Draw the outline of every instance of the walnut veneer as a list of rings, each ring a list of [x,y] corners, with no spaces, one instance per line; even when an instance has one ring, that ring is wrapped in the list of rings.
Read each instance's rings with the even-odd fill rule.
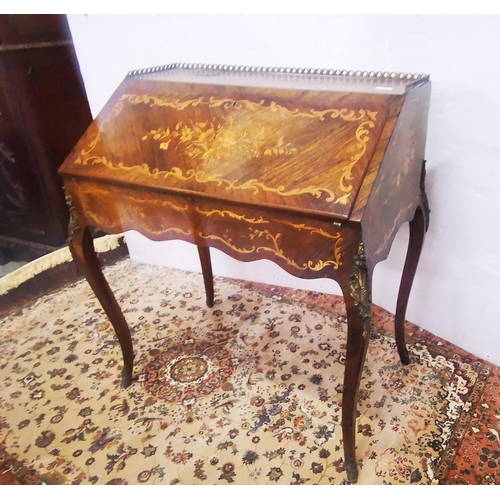
[[[154,240],[181,239],[198,245],[209,307],[213,305],[214,293],[209,247],[215,247],[242,261],[269,259],[299,278],[332,278],[340,284],[345,299],[348,321],[346,361],[342,408],[342,424],[346,471],[350,482],[356,482],[355,433],[357,396],[371,329],[371,281],[375,264],[386,258],[397,229],[410,220],[410,242],[396,310],[396,340],[402,363],[410,362],[404,339],[404,318],[409,295],[430,214],[424,188],[424,152],[431,83],[426,75],[397,75],[279,69],[230,68],[221,66],[172,65],[129,73],[60,168],[71,209],[69,244],[76,262],[81,266],[115,329],[125,358],[122,379],[124,388],[131,383],[134,357],[129,329],[119,306],[101,272],[93,248],[90,225],[112,234],[134,229]]]

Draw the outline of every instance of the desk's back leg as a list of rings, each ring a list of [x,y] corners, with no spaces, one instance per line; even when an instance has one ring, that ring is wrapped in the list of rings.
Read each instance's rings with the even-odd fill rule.
[[[406,311],[409,297],[413,281],[416,271],[424,240],[427,224],[427,213],[426,209],[419,206],[416,210],[414,217],[409,225],[410,231],[409,244],[399,292],[397,302],[395,317],[395,334],[398,351],[401,360],[403,364],[410,364],[410,359],[406,345],[404,327]]]
[[[209,247],[199,245],[197,246],[202,270],[205,287],[206,295],[206,303],[208,307],[213,307],[214,301],[214,288],[213,275]]]
[[[131,383],[132,379],[133,359],[134,358],[130,331],[122,312],[102,272],[99,261],[94,248],[92,235],[88,226],[83,228],[77,227],[72,228],[69,235],[68,242],[71,253],[76,264],[87,280],[107,315],[117,335],[122,351],[124,366],[122,372],[122,387],[128,387]]]
[[[345,466],[348,478],[351,483],[356,483],[358,478],[355,441],[358,393],[371,330],[371,274],[367,269],[363,245],[360,245],[356,254],[351,257],[353,263],[351,276],[346,276],[339,283],[342,289],[346,307],[348,324],[347,345],[342,402],[342,423]]]

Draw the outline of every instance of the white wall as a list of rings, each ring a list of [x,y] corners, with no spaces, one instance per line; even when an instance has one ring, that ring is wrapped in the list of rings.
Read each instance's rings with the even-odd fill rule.
[[[335,15],[307,16],[217,15],[68,15],[70,26],[92,110],[96,114],[129,70],[175,62],[192,62],[418,72],[430,73],[433,84],[427,146],[427,185],[431,208],[431,223],[410,301],[407,319],[474,354],[500,365],[500,330],[497,312],[500,308],[500,233],[499,228],[500,200],[500,16]],[[326,280],[309,281],[292,278],[271,262],[239,263],[214,250],[214,274],[335,293],[341,293],[336,283]],[[136,234],[129,234],[128,240],[132,258],[195,271],[199,269],[196,249],[183,242],[153,243]],[[393,312],[407,246],[408,230],[404,227],[396,239],[389,259],[377,267],[374,278],[374,303]]]

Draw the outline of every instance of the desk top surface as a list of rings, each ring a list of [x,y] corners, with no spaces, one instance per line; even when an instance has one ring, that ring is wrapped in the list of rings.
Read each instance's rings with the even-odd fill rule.
[[[427,81],[426,75],[405,75],[331,74],[303,70],[253,71],[174,65],[131,72],[116,91],[62,166],[59,172],[65,176],[137,186],[184,195],[199,195],[233,202],[288,208],[348,219],[370,163],[385,128],[395,122],[409,88]]]

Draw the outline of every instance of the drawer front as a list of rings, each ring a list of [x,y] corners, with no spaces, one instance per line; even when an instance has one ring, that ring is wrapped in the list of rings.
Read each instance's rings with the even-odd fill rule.
[[[264,208],[238,205],[195,197],[178,196],[146,190],[95,184],[89,181],[67,182],[67,188],[82,225],[91,225],[111,234],[133,229],[153,240],[181,239],[198,245],[214,247],[241,261],[265,259],[271,260],[293,275],[305,278],[334,277],[343,264],[344,231],[349,231],[337,222],[311,218],[283,212],[274,212]]]
[[[195,243],[195,232],[192,226],[191,207],[189,201],[183,197],[152,193],[148,191],[96,184],[91,182],[71,181],[65,183],[70,202],[74,207],[74,212],[82,225],[90,225],[109,233],[119,233],[129,230],[135,230],[153,240],[182,239]]]
[[[298,215],[282,214],[257,208],[214,203],[200,200],[193,206],[194,214],[197,219],[197,237],[206,245],[215,247],[239,260],[247,261],[266,259],[273,261],[291,274],[306,278],[331,276],[342,266],[342,229],[331,221],[320,221]]]

